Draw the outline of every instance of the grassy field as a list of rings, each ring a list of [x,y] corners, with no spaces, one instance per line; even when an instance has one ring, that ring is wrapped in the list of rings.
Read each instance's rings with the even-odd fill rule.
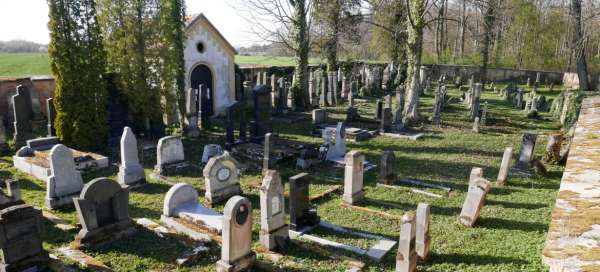
[[[431,226],[432,245],[430,258],[417,268],[422,271],[547,271],[541,261],[541,254],[563,168],[550,165],[548,176],[529,178],[510,178],[507,186],[492,188],[475,228],[465,228],[456,221],[466,195],[469,173],[472,167],[483,167],[485,177],[493,182],[497,175],[504,148],[512,145],[518,153],[522,132],[529,131],[546,134],[558,128],[546,114],[542,120],[526,119],[523,112],[513,109],[496,94],[485,92],[482,99],[489,103],[488,126],[482,127],[479,135],[470,131],[472,124],[467,118],[468,112],[462,103],[454,103],[442,115],[443,129],[437,129],[427,122],[421,129],[430,135],[419,141],[399,140],[381,136],[361,143],[349,143],[348,149],[363,151],[368,161],[378,164],[383,151],[392,149],[397,159],[395,169],[401,178],[411,178],[454,188],[450,194],[437,190],[425,190],[445,196],[440,199],[413,193],[405,189],[393,190],[376,187],[377,168],[365,173],[366,200],[362,206],[400,216],[405,212],[414,211],[419,202],[431,204],[432,219]],[[104,250],[88,250],[87,253],[102,261],[116,271],[214,271],[220,252],[219,245],[214,245],[209,253],[189,267],[177,267],[174,260],[189,249],[173,240],[157,238],[151,231],[141,230],[136,236],[116,242]],[[284,252],[285,258],[275,261],[259,256],[259,271],[344,271],[351,266],[347,261],[329,258],[332,253],[356,258],[366,263],[365,271],[393,271],[395,264],[395,247],[379,265],[357,255],[325,249],[318,252],[299,248],[290,248]],[[349,229],[379,234],[397,241],[399,234],[399,222],[378,215],[341,207],[341,190],[313,203],[322,219]],[[164,195],[171,186],[149,179],[149,184],[130,193],[130,213],[133,218],[146,217],[158,222],[161,214]],[[0,177],[6,178],[11,176],[22,183],[24,201],[44,210],[45,183],[18,172],[12,166],[10,155],[0,160]],[[261,182],[259,171],[245,171],[241,181],[244,195],[252,201],[254,222],[253,231],[253,248],[258,249],[259,213],[259,191],[253,185]],[[330,166],[321,166],[309,172],[317,178],[311,189],[311,196],[343,183],[343,172]],[[195,165],[199,165],[203,144],[223,141],[222,130],[206,132],[198,139],[184,139],[186,158]],[[310,143],[322,143],[321,139],[310,136],[310,122],[293,125],[275,125],[275,131],[283,137]],[[64,232],[46,222],[45,246],[50,252],[70,242],[77,231]],[[200,168],[195,167],[170,178],[175,181],[187,182],[199,189],[205,188]],[[319,229],[314,232],[330,239],[359,246],[371,245],[369,241]],[[117,167],[84,174],[85,182],[100,176],[116,177]],[[359,104],[361,116],[369,118],[374,116],[374,99],[369,98],[368,103]],[[421,100],[423,116],[431,116],[432,95],[425,95]],[[77,224],[75,211],[50,211],[73,224]],[[330,119],[339,120],[344,118],[345,107],[328,108]],[[296,172],[291,164],[282,166],[281,172],[284,183]],[[538,141],[537,154],[541,156],[546,139],[541,136]],[[145,161],[146,175],[150,174],[154,161]],[[451,90],[450,95],[459,96],[458,90]],[[218,205],[217,210],[222,211],[224,205]],[[546,90],[540,92],[552,96]]]
[[[5,76],[25,76],[46,75],[50,75],[51,73],[47,54],[43,53],[0,53],[0,77]],[[237,64],[242,65],[273,66],[290,66],[295,63],[292,57],[253,56],[245,56],[237,55],[235,60]],[[316,64],[321,63],[319,59],[312,58],[309,60],[311,64]]]

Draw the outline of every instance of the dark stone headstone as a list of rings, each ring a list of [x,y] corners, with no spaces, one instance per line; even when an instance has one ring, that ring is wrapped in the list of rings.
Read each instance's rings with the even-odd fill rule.
[[[199,107],[200,123],[202,130],[206,130],[211,128],[210,116],[212,111],[212,105],[210,105],[209,95],[209,91],[205,86],[201,85],[199,87]]]
[[[253,141],[262,141],[259,139],[262,139],[266,133],[272,132],[271,115],[272,113],[270,97],[270,88],[265,85],[257,85],[253,91],[253,96],[255,108],[254,109],[254,126],[252,130],[252,135]]]
[[[75,246],[79,248],[91,248],[100,247],[135,233],[136,232],[135,225],[129,216],[128,201],[128,189],[123,188],[116,182],[107,178],[96,178],[85,185],[79,197],[73,199],[76,209],[78,218],[82,228],[75,238]]]
[[[382,112],[380,123],[380,131],[383,132],[391,132],[392,124],[392,117],[393,119],[391,108],[387,108],[387,107],[383,109]]]
[[[16,147],[18,148],[24,145],[27,140],[32,137],[32,131],[31,118],[32,116],[29,97],[26,93],[26,89],[20,84],[17,88],[17,93],[11,97],[13,107],[14,121],[14,139]]]
[[[346,122],[356,122],[360,120],[360,116],[358,112],[357,108],[351,106],[347,109],[346,118]]]
[[[12,272],[31,271],[41,271],[47,266],[49,259],[49,254],[43,249],[41,236],[42,230],[42,212],[26,204],[19,204],[0,210],[0,255],[2,256],[0,264],[0,271]]]
[[[378,181],[379,183],[388,184],[388,185],[392,184],[396,181],[397,177],[394,171],[395,156],[393,151],[388,150],[383,152],[383,154],[381,158],[379,176]]]
[[[525,170],[530,169],[530,164],[533,160],[535,155],[535,149],[537,138],[537,134],[524,133],[522,140],[522,143],[519,158],[516,163],[514,167],[520,170]]]
[[[47,136],[52,136],[56,135],[55,129],[54,126],[55,113],[55,109],[53,101],[53,98],[49,98],[46,100],[47,118]]]
[[[290,224],[290,229],[295,230],[299,230],[307,226],[313,226],[319,223],[320,219],[315,210],[311,209],[309,197],[309,187],[312,179],[308,173],[301,173],[290,178],[289,182]]]
[[[383,111],[383,100],[382,102],[379,98],[377,101],[376,99],[376,116],[376,120],[381,120]]]

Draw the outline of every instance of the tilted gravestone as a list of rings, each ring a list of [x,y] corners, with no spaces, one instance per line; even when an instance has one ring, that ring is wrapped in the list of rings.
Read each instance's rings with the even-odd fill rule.
[[[159,175],[167,175],[172,174],[178,170],[188,165],[185,161],[184,150],[183,144],[180,138],[175,136],[168,136],[162,138],[158,141],[157,150],[157,164],[155,165],[154,172]]]
[[[56,135],[54,124],[55,115],[56,115],[54,104],[53,102],[54,98],[49,98],[46,100],[47,120],[47,135],[48,137]]]
[[[289,201],[290,225],[290,229],[295,230],[300,230],[305,227],[318,225],[317,224],[321,221],[315,210],[311,208],[309,196],[309,188],[312,178],[308,173],[302,173],[289,178]]]
[[[57,144],[51,150],[49,156],[49,162],[52,175],[48,178],[47,183],[46,206],[52,209],[74,205],[72,199],[80,193],[84,185],[81,174],[76,168],[71,149],[61,144]]]
[[[19,182],[12,180],[8,179],[4,181],[4,185],[6,189],[6,193],[4,190],[0,190],[0,210],[11,206],[17,205],[24,204],[26,203],[21,199],[21,195],[20,186]]]
[[[43,271],[47,266],[49,259],[49,254],[43,249],[41,236],[43,231],[42,212],[26,204],[18,204],[0,210],[0,254],[1,258],[0,265],[0,271],[10,272],[33,271]]]
[[[218,234],[222,233],[222,215],[209,208],[202,206],[198,200],[198,193],[195,188],[188,184],[184,183],[178,183],[171,187],[165,196],[163,206],[163,214],[161,215],[161,219],[167,226],[176,230],[181,229],[181,224],[173,218],[178,218],[207,231]]]
[[[221,258],[216,264],[216,268],[217,272],[223,272],[242,271],[251,269],[256,259],[256,254],[251,250],[252,238],[252,211],[251,202],[246,198],[239,196],[235,196],[228,200],[224,208],[222,241],[221,254]]]
[[[417,207],[416,218],[416,250],[418,257],[422,260],[426,260],[428,256],[430,249],[431,238],[429,233],[430,215],[430,205],[425,203],[419,203]]]
[[[504,152],[497,179],[497,183],[496,181],[497,186],[504,186],[506,183],[510,166],[512,159],[513,148],[511,147],[507,147]]]
[[[13,137],[17,148],[23,146],[28,139],[32,137],[32,132],[31,117],[32,119],[31,101],[29,100],[29,96],[26,92],[25,88],[20,84],[17,88],[17,93],[11,97],[12,104],[13,108],[14,120],[14,133]]]
[[[284,207],[284,200],[283,187],[279,173],[274,170],[268,170],[264,178],[260,191],[260,203],[261,217],[260,242],[262,246],[269,250],[284,249],[289,241],[288,226],[286,223],[286,219]]]
[[[226,200],[232,196],[239,194],[241,194],[241,190],[239,182],[239,174],[238,163],[227,151],[222,155],[211,158],[204,168],[203,173],[205,181],[205,187],[206,189],[205,196],[208,203],[213,204]]]
[[[380,169],[379,173],[378,182],[384,184],[388,184],[388,185],[392,184],[396,181],[397,177],[394,171],[395,156],[393,151],[388,150],[383,153],[381,158],[380,165]]]
[[[400,234],[398,246],[398,251],[396,257],[396,272],[410,272],[415,271],[417,262],[417,255],[415,245],[416,234],[415,227],[415,217],[413,214],[407,213],[402,218]]]
[[[136,232],[135,225],[129,216],[128,199],[129,192],[127,188],[122,188],[118,183],[110,179],[101,177],[93,180],[85,185],[79,197],[73,199],[76,209],[78,218],[82,228],[79,233],[75,236],[75,246],[78,248],[91,248],[100,247],[133,234]]]
[[[459,222],[463,225],[468,227],[472,227],[475,223],[478,218],[482,208],[483,208],[487,194],[490,189],[490,182],[482,178],[476,178],[469,187],[469,189],[462,208],[459,218]]]
[[[363,200],[365,193],[363,189],[364,155],[357,151],[351,151],[346,154],[345,159],[344,189],[344,193],[342,199],[345,204],[353,205]]]
[[[118,178],[118,182],[123,186],[130,186],[145,183],[145,176],[143,168],[139,161],[137,140],[135,135],[130,127],[125,127],[120,141],[120,149],[121,163],[119,167]]]
[[[534,158],[535,148],[537,138],[537,134],[525,133],[522,138],[522,143],[520,151],[519,158],[514,167],[521,170],[529,169],[531,163]]]
[[[474,186],[475,181],[478,179],[483,178],[483,169],[478,167],[473,167],[470,173],[469,178],[469,186]]]

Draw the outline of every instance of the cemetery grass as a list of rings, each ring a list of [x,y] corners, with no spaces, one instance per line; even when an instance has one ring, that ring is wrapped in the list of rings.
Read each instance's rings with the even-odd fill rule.
[[[501,188],[493,186],[479,219],[473,228],[466,228],[458,223],[457,218],[466,195],[469,172],[472,167],[483,167],[485,179],[495,182],[504,148],[512,145],[515,149],[514,157],[519,150],[521,136],[524,131],[534,131],[545,135],[558,127],[545,112],[543,121],[526,119],[524,112],[513,109],[497,95],[486,91],[482,99],[489,102],[488,126],[482,126],[479,134],[472,133],[465,106],[461,103],[452,104],[442,115],[443,129],[437,129],[426,122],[422,129],[430,135],[419,141],[398,140],[386,137],[378,137],[365,142],[348,144],[348,149],[363,151],[368,161],[378,164],[383,150],[393,150],[397,159],[395,169],[400,177],[416,179],[453,188],[453,192],[420,188],[444,196],[440,199],[410,192],[407,188],[389,189],[376,186],[377,168],[365,173],[366,200],[360,206],[399,216],[406,212],[414,212],[418,203],[422,202],[431,204],[432,219],[431,224],[432,247],[429,259],[418,266],[419,271],[547,271],[541,261],[541,254],[563,168],[559,166],[548,166],[548,176],[529,178],[509,178],[508,185]],[[128,239],[121,240],[102,250],[86,250],[88,254],[100,260],[116,271],[214,271],[214,263],[221,257],[218,244],[189,267],[176,267],[175,259],[191,249],[173,240],[159,238],[152,232],[139,228],[138,234]],[[328,249],[316,251],[293,247],[286,250],[284,258],[274,261],[259,254],[259,271],[343,271],[350,267],[351,262],[334,256],[348,256],[364,262],[366,271],[394,271],[396,248],[392,249],[380,264],[372,263],[367,259],[350,253]],[[322,219],[350,230],[377,234],[394,240],[398,240],[400,224],[398,220],[340,206],[342,189],[313,201]],[[131,218],[147,217],[158,223],[162,212],[163,198],[171,185],[149,178],[154,161],[144,161],[149,184],[130,193],[129,205]],[[52,213],[73,225],[78,225],[74,210],[50,211],[44,207],[45,183],[13,169],[10,155],[0,160],[0,178],[15,178],[22,184],[23,198],[27,203]],[[188,182],[200,191],[200,201],[204,201],[203,192],[204,186],[200,163],[203,144],[215,142],[214,138],[223,134],[223,130],[215,129],[196,139],[184,139],[186,157],[195,166],[168,179],[173,182]],[[244,195],[251,200],[253,207],[253,247],[258,250],[259,217],[259,192],[255,185],[261,182],[260,171],[244,171],[241,181]],[[343,183],[343,171],[331,166],[319,166],[309,172],[317,179],[311,187],[311,197]],[[283,137],[320,145],[322,140],[310,136],[310,123],[297,123],[292,126],[280,124],[275,126],[275,131]],[[70,243],[78,230],[62,231],[45,222],[44,247],[51,252]],[[373,241],[316,229],[313,233],[324,236],[332,240],[366,248],[372,245]],[[86,183],[95,177],[106,176],[115,179],[118,168],[114,165],[107,169],[84,173]],[[367,103],[359,104],[361,116],[368,118],[374,117],[374,98]],[[433,100],[430,94],[421,99],[422,113],[425,118],[430,116]],[[286,183],[291,176],[297,173],[290,162],[281,169],[282,179]],[[330,118],[341,120],[344,115],[344,107],[329,108]],[[539,136],[536,155],[541,156],[546,143],[545,137]],[[542,88],[541,93],[552,96],[557,95]],[[459,97],[458,91],[452,89],[449,95]],[[215,208],[222,213],[223,203]],[[304,243],[313,247],[318,247],[311,243]],[[223,144],[221,136],[217,143]]]

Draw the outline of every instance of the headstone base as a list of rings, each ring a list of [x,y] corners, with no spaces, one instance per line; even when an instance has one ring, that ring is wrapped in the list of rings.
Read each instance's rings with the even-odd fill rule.
[[[265,230],[260,230],[260,237],[259,237],[261,245],[262,245],[270,251],[283,249],[286,248],[289,242],[289,229],[288,225],[285,225],[280,228],[276,230],[269,232],[263,231]]]
[[[144,168],[140,165],[132,167],[126,167],[120,166],[117,178],[117,180],[122,187],[135,187],[146,183],[145,179]]]
[[[45,199],[46,203],[46,207],[50,208],[51,209],[55,209],[73,207],[74,203],[73,202],[73,198],[75,197],[79,197],[80,193],[78,192],[73,194],[57,197],[51,198],[47,198]]]
[[[320,221],[320,217],[317,215],[316,210],[311,210],[307,212],[302,216],[303,217],[298,218],[296,222],[291,222],[289,226],[291,230],[299,231],[305,227],[312,227],[318,225]]]
[[[208,204],[212,206],[213,204],[218,203],[224,201],[228,199],[232,196],[241,194],[242,193],[241,188],[239,183],[237,183],[232,185],[216,190],[212,192],[208,191],[206,191],[205,195],[206,201],[207,199]]]
[[[417,254],[413,252],[407,260],[401,255],[399,253],[396,257],[396,272],[411,272],[416,271],[417,258]]]
[[[395,175],[391,175],[387,176],[381,177],[378,179],[378,183],[389,185],[393,185],[396,181],[397,180],[397,176]]]
[[[174,174],[180,170],[189,166],[189,163],[185,161],[181,162],[162,165],[156,165],[154,169],[155,174],[159,175],[160,176],[167,176],[173,174]]]
[[[509,176],[514,177],[530,177],[534,176],[534,172],[527,164],[521,163],[519,163],[509,169]]]
[[[256,254],[253,252],[249,252],[251,253],[237,260],[230,263],[220,260],[216,263],[216,271],[219,272],[231,272],[244,271],[248,270],[252,267],[256,260]]]
[[[350,196],[344,194],[342,197],[342,200],[345,204],[354,205],[364,200],[365,194],[366,193],[362,190],[360,191],[355,193]]]
[[[111,224],[91,231],[87,231],[83,229],[76,235],[74,242],[74,248],[78,249],[99,248],[107,245],[115,241],[125,238],[134,234],[137,232],[134,222],[131,219],[120,222]]]
[[[44,251],[44,252],[33,256],[29,256],[29,257],[16,263],[4,263],[0,264],[0,271],[5,272],[21,272],[25,271],[29,272],[46,271],[45,269],[48,267],[49,258],[49,254]]]
[[[161,221],[170,229],[183,234],[194,241],[207,242],[211,241],[212,239],[210,235],[203,232],[198,231],[179,222],[178,222],[176,218],[169,217],[161,214]]]

